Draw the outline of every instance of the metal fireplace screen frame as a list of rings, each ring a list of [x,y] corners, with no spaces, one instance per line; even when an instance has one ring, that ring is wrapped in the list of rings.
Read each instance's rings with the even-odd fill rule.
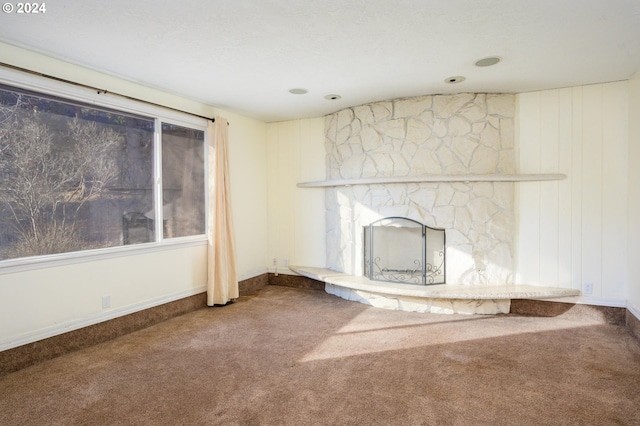
[[[378,281],[395,282],[422,285],[443,284],[446,280],[445,257],[446,238],[444,229],[432,228],[414,220],[402,217],[386,217],[363,227],[364,265],[364,275],[371,280]]]

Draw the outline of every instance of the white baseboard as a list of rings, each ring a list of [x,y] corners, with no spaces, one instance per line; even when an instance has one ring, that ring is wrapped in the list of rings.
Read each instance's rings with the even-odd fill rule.
[[[628,304],[627,309],[632,315],[634,315],[640,322],[640,309],[636,308],[635,306],[629,305]]]
[[[98,313],[82,319],[67,322],[28,333],[18,336],[7,338],[0,341],[0,351],[3,351],[72,331],[137,312],[171,302],[206,292],[206,287],[202,287],[163,296],[143,302],[125,307]]]

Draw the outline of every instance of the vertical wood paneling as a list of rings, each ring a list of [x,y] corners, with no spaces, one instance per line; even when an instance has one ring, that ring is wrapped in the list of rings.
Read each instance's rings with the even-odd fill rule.
[[[602,180],[602,173],[603,109],[602,105],[603,95],[603,85],[593,85],[583,87],[583,117],[582,126],[583,132],[582,143],[583,147],[582,176],[582,254],[583,258],[582,267],[582,278],[584,282],[593,283],[593,295],[598,297],[602,296],[602,193],[603,189]]]
[[[524,182],[516,185],[518,205],[518,226],[519,230],[516,240],[516,283],[538,284],[540,280],[540,248],[539,241],[540,183],[532,182]],[[518,95],[518,137],[519,142],[518,149],[518,161],[520,172],[525,173],[537,173],[540,169],[540,149],[539,145],[540,135],[540,93],[527,93]]]
[[[278,211],[279,215],[278,220],[278,266],[281,271],[285,259],[289,259],[289,253],[292,253],[292,246],[294,215],[293,189],[291,185],[295,182],[294,167],[297,149],[296,145],[298,130],[298,122],[294,121],[281,123],[281,137],[279,141],[280,146],[279,153],[279,185],[278,189],[279,193],[278,201],[279,207]]]
[[[567,174],[569,178],[557,183],[558,193],[558,286],[565,288],[572,286],[572,264],[573,260],[572,241],[572,185],[573,179],[571,178],[573,127],[572,123],[573,111],[572,89],[560,89],[558,95],[559,108],[558,121],[558,172]]]
[[[540,183],[540,203],[539,207],[540,217],[540,256],[540,283],[547,286],[558,285],[558,257],[559,215],[558,182],[545,182],[544,184]],[[541,93],[540,124],[540,138],[539,142],[540,150],[540,173],[557,173],[559,165],[559,90],[549,90]]]
[[[526,284],[554,285],[582,289],[584,283],[593,283],[591,298],[620,301],[626,297],[628,279],[625,266],[627,262],[628,199],[629,195],[627,156],[629,151],[628,82],[612,83],[530,93],[518,95],[518,116],[519,130],[517,135],[519,172],[556,172],[568,174],[568,179],[558,182],[544,182],[536,185],[518,184],[518,221],[516,282]]]
[[[571,151],[571,171],[568,178],[571,184],[571,215],[572,262],[571,266],[572,272],[572,288],[581,289],[583,281],[582,254],[582,204],[583,182],[582,178],[583,170],[583,146],[582,142],[583,132],[583,87],[572,88],[572,119],[571,124],[572,128]]]
[[[300,120],[296,143],[297,148],[296,161],[296,173],[295,182],[290,183],[295,193],[295,217],[293,251],[289,254],[291,264],[326,266],[326,254],[325,241],[326,237],[325,214],[325,203],[324,190],[312,190],[295,187],[296,182],[320,180],[324,179],[326,174],[325,157],[324,118],[319,118]]]
[[[627,224],[627,166],[628,144],[628,117],[627,113],[628,97],[628,86],[626,82],[605,84],[603,96],[603,128],[607,130],[603,136],[602,160],[603,158],[602,193],[603,206],[602,219],[603,226],[602,235],[602,279],[608,295],[619,298],[625,297],[626,267],[626,246]]]
[[[267,143],[268,147],[267,152],[268,174],[267,178],[268,196],[268,212],[267,216],[268,224],[268,253],[267,266],[272,272],[273,268],[271,259],[278,256],[279,250],[278,246],[279,242],[278,236],[280,231],[279,226],[279,217],[280,215],[277,201],[280,195],[279,190],[281,183],[281,176],[279,175],[280,165],[280,141],[282,138],[282,123],[274,123],[267,126]]]
[[[629,104],[628,149],[628,176],[627,183],[628,195],[627,199],[628,203],[627,215],[628,219],[627,240],[627,308],[640,320],[640,189],[640,155],[640,72],[636,72],[629,82],[628,100]]]
[[[325,172],[324,149],[324,117],[268,124],[267,129],[268,155],[268,225],[269,245],[268,268],[273,271],[273,258],[278,258],[278,271],[286,273],[288,264],[301,264],[324,267],[326,258],[325,241],[324,195],[323,191],[306,190],[295,187],[298,182],[309,180],[322,180]]]

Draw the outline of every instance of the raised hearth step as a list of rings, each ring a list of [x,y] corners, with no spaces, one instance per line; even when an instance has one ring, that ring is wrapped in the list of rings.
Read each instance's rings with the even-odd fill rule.
[[[361,276],[355,276],[323,268],[299,266],[288,266],[291,270],[303,276],[320,281],[325,282],[325,290],[329,293],[345,299],[388,309],[423,312],[440,313],[489,314],[509,313],[511,299],[545,299],[580,296],[580,290],[526,285],[463,285],[441,284],[427,286],[373,281]]]
[[[536,299],[570,297],[580,295],[580,291],[575,289],[568,289],[527,285],[463,285],[441,284],[424,286],[418,285],[373,281],[361,276],[355,276],[334,271],[330,269],[300,266],[289,266],[291,270],[301,275],[327,283],[353,289],[374,291],[378,293],[421,297],[455,299],[471,299],[475,300],[488,299]]]

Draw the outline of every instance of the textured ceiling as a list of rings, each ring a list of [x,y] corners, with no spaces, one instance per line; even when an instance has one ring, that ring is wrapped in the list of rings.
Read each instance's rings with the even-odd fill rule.
[[[0,19],[0,40],[132,81],[270,122],[297,118],[321,116],[345,107],[381,100],[429,94],[463,92],[521,92],[627,79],[640,68],[640,0],[324,0],[313,2],[306,0],[125,0],[59,0],[46,3],[46,13],[37,15],[1,14]],[[493,67],[475,68],[474,61],[497,54],[504,60]],[[444,83],[445,77],[463,75],[467,80],[454,86]],[[291,95],[290,88],[307,88],[306,95]],[[339,94],[343,98],[334,102],[323,98],[329,94]]]

